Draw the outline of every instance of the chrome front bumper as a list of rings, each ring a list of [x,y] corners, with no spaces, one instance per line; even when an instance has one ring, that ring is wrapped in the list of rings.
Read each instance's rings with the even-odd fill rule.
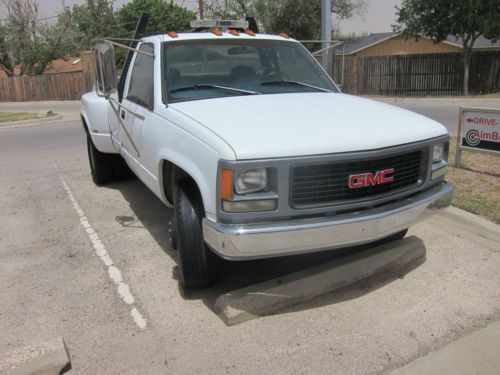
[[[224,224],[204,219],[203,224],[203,231],[205,242],[218,254],[225,259],[240,260],[271,257],[303,253],[336,248],[372,242],[403,230],[447,207],[451,204],[453,185],[444,182],[432,188],[400,201],[366,211],[362,211],[346,215],[308,219],[250,224]]]

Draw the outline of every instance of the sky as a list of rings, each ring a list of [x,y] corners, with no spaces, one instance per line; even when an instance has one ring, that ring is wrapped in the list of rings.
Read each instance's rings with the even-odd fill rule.
[[[368,0],[369,4],[364,15],[360,16],[355,16],[346,20],[336,21],[334,28],[339,27],[342,33],[350,33],[355,32],[356,34],[360,34],[364,32],[383,32],[392,31],[391,25],[395,24],[396,14],[395,16],[396,11],[395,6],[400,6],[402,0]]]
[[[401,0],[367,0],[369,4],[364,15],[360,16],[355,16],[347,20],[334,20],[334,28],[340,28],[342,33],[350,33],[354,32],[360,34],[363,32],[380,32],[391,31],[391,24],[395,24],[395,6],[401,4]],[[63,8],[63,0],[38,0],[40,7],[40,12],[42,17],[49,17],[57,14]],[[198,5],[198,0],[174,0],[179,4],[183,5],[191,9],[197,9]],[[68,6],[84,3],[84,0],[64,0],[64,4]],[[0,1],[0,20],[5,18],[7,13],[2,1]],[[115,9],[128,2],[127,0],[115,0],[114,5]]]

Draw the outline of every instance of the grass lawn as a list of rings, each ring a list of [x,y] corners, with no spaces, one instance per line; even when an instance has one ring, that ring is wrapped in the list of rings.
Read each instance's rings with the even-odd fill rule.
[[[461,169],[454,168],[454,164],[456,139],[453,139],[451,143],[449,160],[450,166],[446,175],[446,179],[455,185],[455,189],[453,201],[453,205],[470,212],[484,217],[500,225],[500,156],[482,154],[466,151],[462,151]]]
[[[25,112],[0,112],[0,123],[5,122],[10,122],[14,121],[27,120],[39,118],[37,113]],[[46,117],[54,116],[55,115],[52,111],[48,111]]]

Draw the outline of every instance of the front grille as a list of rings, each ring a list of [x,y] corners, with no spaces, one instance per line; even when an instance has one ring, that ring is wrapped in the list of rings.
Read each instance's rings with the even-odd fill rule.
[[[392,192],[394,193],[414,187],[422,183],[425,176],[426,162],[424,149],[375,159],[368,159],[353,161],[341,161],[303,165],[293,167],[291,173],[291,200],[292,206],[298,208],[312,206],[338,204],[357,199],[370,198]],[[357,188],[349,188],[349,176],[362,173],[374,173],[394,167],[393,182]]]

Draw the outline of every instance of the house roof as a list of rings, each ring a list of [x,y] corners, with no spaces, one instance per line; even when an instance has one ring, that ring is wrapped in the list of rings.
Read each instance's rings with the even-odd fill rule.
[[[494,40],[488,39],[483,36],[480,36],[475,42],[473,48],[473,49],[486,48],[500,48],[500,40]],[[463,44],[462,38],[457,38],[453,36],[449,35],[446,41],[445,42],[453,44],[459,46],[461,49]]]
[[[80,57],[70,57],[62,59],[57,59],[48,64],[43,74],[65,73],[70,72],[77,72],[82,71],[82,65]]]
[[[83,71],[80,57],[69,57],[67,58],[54,60],[48,64],[43,74],[67,73],[70,72],[79,72]],[[14,68],[14,75],[20,75],[20,70],[17,64]],[[6,78],[7,74],[0,68],[0,78]]]
[[[386,32],[384,33],[373,33],[367,36],[357,37],[345,40],[345,54],[352,54],[388,40],[400,35],[401,34],[390,32]],[[494,41],[481,36],[476,41],[472,49],[495,48],[500,48],[500,40]],[[457,47],[462,48],[462,39],[449,35],[443,43],[449,44]],[[336,54],[342,54],[342,48],[336,48]]]
[[[387,32],[385,33],[373,33],[367,36],[356,37],[346,40],[345,41],[345,54],[351,54],[367,48],[373,45],[375,45],[392,38],[397,36],[398,34],[391,32]],[[341,48],[337,49],[337,54],[342,53]]]

